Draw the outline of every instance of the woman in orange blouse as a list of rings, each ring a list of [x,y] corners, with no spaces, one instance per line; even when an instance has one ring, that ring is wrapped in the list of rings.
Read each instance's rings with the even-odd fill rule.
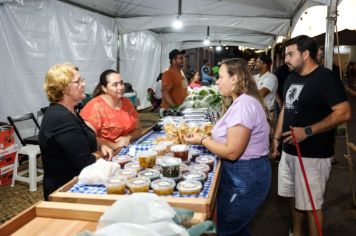
[[[107,145],[116,150],[128,145],[131,139],[135,139],[141,135],[141,129],[138,114],[135,108],[129,99],[124,96],[124,82],[121,77],[120,74],[115,71],[110,69],[103,72],[100,76],[100,80],[93,93],[93,99],[88,102],[81,111],[80,114],[90,128],[92,128],[96,133],[97,138],[99,142]]]

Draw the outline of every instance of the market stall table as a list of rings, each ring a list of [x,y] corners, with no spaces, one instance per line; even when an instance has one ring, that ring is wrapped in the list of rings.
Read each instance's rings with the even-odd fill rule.
[[[199,195],[186,195],[180,196],[177,192],[171,196],[161,196],[161,198],[165,199],[171,206],[185,208],[195,211],[194,220],[202,221],[211,218],[213,211],[218,185],[220,170],[220,161],[215,161],[214,166],[214,170],[209,173],[208,181],[204,184],[204,188]],[[127,197],[127,195],[106,194],[105,186],[82,186],[77,184],[78,178],[76,177],[49,196],[50,201],[77,203],[111,205],[117,200],[121,198]],[[128,153],[130,148],[134,148],[137,150],[149,150],[152,146],[152,140],[162,135],[162,132],[150,131],[130,145],[127,149],[120,152],[120,155]],[[207,153],[207,150],[201,146],[194,148],[199,148]]]

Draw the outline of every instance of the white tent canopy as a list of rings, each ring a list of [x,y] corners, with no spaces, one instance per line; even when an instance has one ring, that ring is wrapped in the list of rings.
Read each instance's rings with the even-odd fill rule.
[[[87,80],[87,91],[91,92],[97,82],[101,72],[109,68],[116,69],[118,47],[117,40],[119,34],[120,44],[119,48],[120,72],[124,79],[132,84],[142,102],[145,101],[147,88],[154,86],[157,75],[168,66],[168,52],[174,48],[185,49],[203,46],[202,41],[207,37],[207,26],[211,27],[209,37],[213,45],[222,44],[243,46],[264,49],[273,44],[279,36],[287,36],[304,10],[312,6],[329,4],[330,0],[183,0],[180,18],[184,25],[179,31],[170,27],[178,14],[178,0],[61,0],[0,0],[0,65],[1,79],[0,92],[2,96],[0,103],[0,121],[6,120],[6,116],[38,111],[40,107],[46,106],[48,102],[42,90],[42,85],[46,71],[52,64],[70,61],[78,65],[81,73]]]

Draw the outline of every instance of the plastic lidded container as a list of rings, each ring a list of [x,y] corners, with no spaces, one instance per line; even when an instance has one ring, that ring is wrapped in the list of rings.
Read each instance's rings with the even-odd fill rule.
[[[170,149],[173,154],[173,156],[179,158],[183,161],[187,161],[188,160],[189,152],[189,146],[184,144],[180,144],[176,145],[172,145]]]
[[[140,166],[139,162],[135,162],[137,161],[133,162],[130,162],[126,164],[125,163],[124,169],[132,169],[136,171],[137,172],[139,172],[141,170],[141,166]]]
[[[167,157],[165,158],[160,160],[160,164],[162,168],[162,175],[163,177],[174,178],[179,177],[180,171],[180,169],[181,159],[173,157]]]
[[[152,181],[159,178],[160,176],[160,172],[158,170],[154,169],[146,169],[144,170],[139,172],[138,175],[140,177],[146,177],[150,179]]]
[[[125,193],[126,179],[117,177],[111,177],[113,178],[109,178],[105,184],[107,191],[108,194],[123,194]]]
[[[137,178],[133,178],[129,180],[128,180],[126,184],[129,189],[132,193],[137,192],[148,192],[149,188],[151,182],[149,178],[145,177],[135,177]]]
[[[204,172],[200,172],[198,171],[196,172],[187,172],[183,174],[183,179],[186,180],[196,180],[202,182],[204,182],[205,181],[207,176],[206,175]]]
[[[154,169],[160,172],[161,174],[162,170],[162,167],[160,165],[156,165],[151,169]]]
[[[200,181],[192,180],[185,180],[178,183],[177,188],[180,194],[182,195],[199,194],[202,188],[202,184]]]
[[[160,156],[164,156],[166,153],[166,145],[165,145],[161,143],[158,144],[152,147],[152,150],[157,152],[157,155]]]
[[[176,185],[175,181],[171,179],[165,178],[161,179],[154,180],[151,184],[151,187],[157,195],[170,195],[173,193],[175,185]]]
[[[166,147],[166,151],[167,153],[171,151],[170,150],[171,146],[175,143],[172,141],[163,141],[158,144],[160,144],[165,146]]]
[[[190,172],[203,172],[207,174],[210,170],[210,167],[208,165],[204,164],[192,164],[194,165],[190,165],[188,168]]]
[[[203,156],[198,156],[195,161],[196,163],[201,164],[207,164],[210,168],[212,171],[214,164],[215,158],[213,156],[209,155],[201,155]]]
[[[198,157],[201,153],[201,152],[200,150],[195,148],[191,148],[189,151],[189,152],[191,156],[191,161],[192,161],[194,162],[197,156]]]
[[[125,165],[126,164],[131,161],[131,157],[128,155],[122,155],[120,156],[114,156],[112,159],[112,161],[117,163],[120,164],[121,168],[123,169]]]
[[[155,164],[156,159],[157,155],[157,152],[152,150],[144,150],[146,151],[141,151],[137,152],[137,156],[136,154],[139,163],[141,167],[145,169],[146,168],[152,168]]]
[[[128,180],[129,179],[136,177],[137,173],[138,172],[134,169],[130,169],[132,168],[128,169],[123,169],[118,172],[118,177],[123,178]]]
[[[181,173],[185,173],[189,171],[188,167],[189,166],[183,163],[181,163],[180,166],[180,171]]]

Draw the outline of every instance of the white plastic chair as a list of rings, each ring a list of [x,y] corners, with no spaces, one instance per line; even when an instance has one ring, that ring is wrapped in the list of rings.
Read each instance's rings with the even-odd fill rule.
[[[40,150],[39,145],[27,145],[19,148],[16,155],[15,160],[13,173],[12,182],[11,186],[14,187],[15,181],[20,181],[24,182],[29,183],[30,189],[30,191],[36,191],[37,189],[37,182],[42,181],[43,179],[43,175],[41,175],[37,176],[37,172],[43,173],[43,169],[37,169],[37,155],[41,154]],[[18,158],[19,153],[20,154],[27,155],[28,157],[28,169],[18,172],[19,163]],[[25,177],[26,174],[28,174],[28,177]]]

